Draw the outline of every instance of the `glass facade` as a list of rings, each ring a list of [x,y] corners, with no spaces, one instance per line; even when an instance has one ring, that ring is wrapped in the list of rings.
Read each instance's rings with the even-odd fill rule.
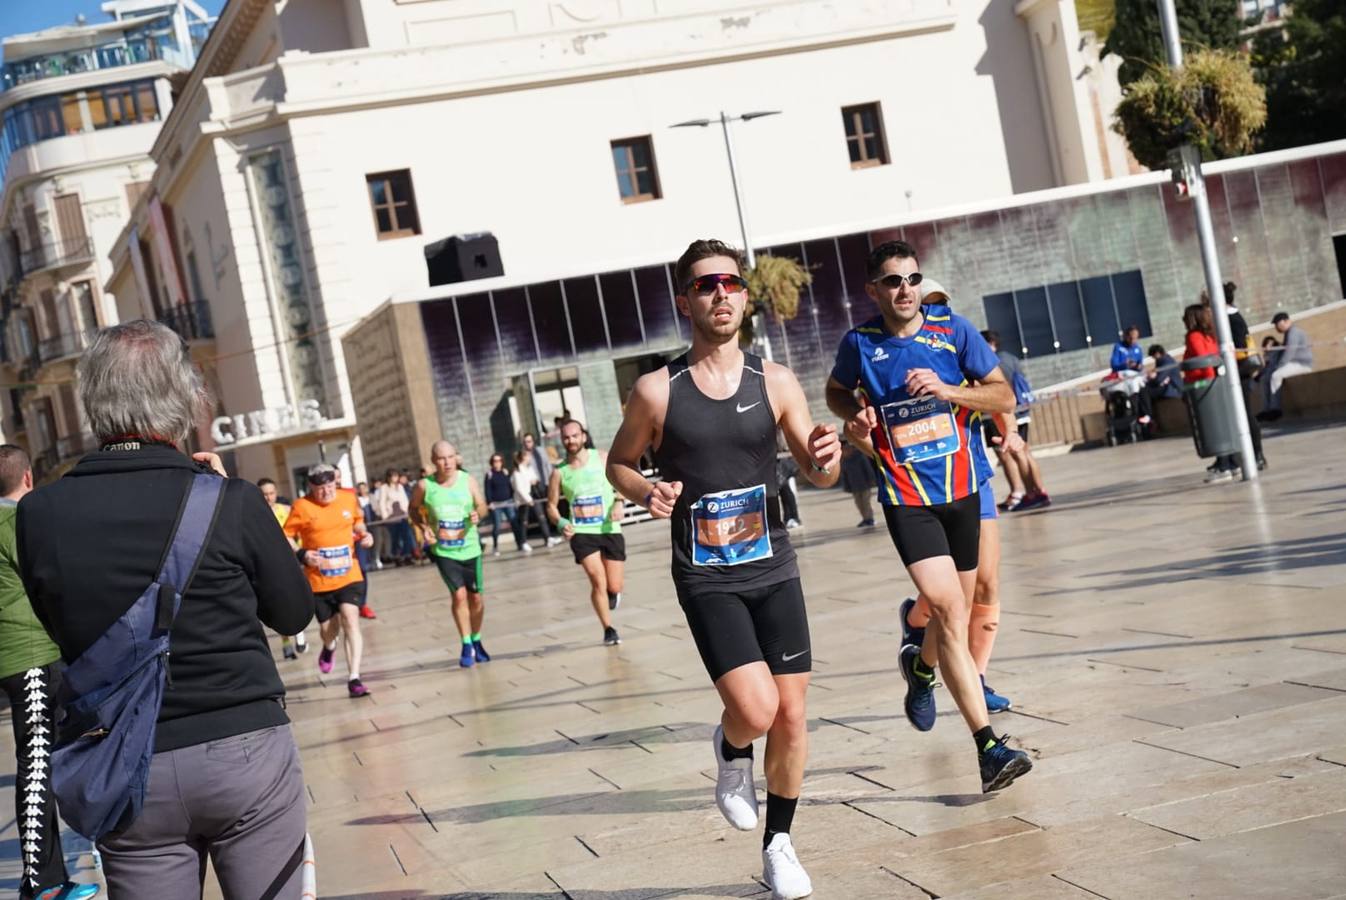
[[[1191,205],[1174,200],[1170,184],[1099,190],[1093,194],[759,249],[804,262],[813,276],[794,319],[767,325],[775,360],[793,367],[818,418],[830,420],[822,394],[839,343],[846,330],[878,313],[864,290],[864,261],[872,245],[903,238],[917,248],[922,269],[950,291],[953,308],[979,328],[999,329],[1006,346],[1025,348],[1028,377],[1040,387],[1105,368],[1119,329],[1136,323],[1144,340],[1182,346],[1181,309],[1199,298],[1204,282]],[[584,377],[595,365],[681,351],[690,336],[674,304],[670,262],[485,292],[460,284],[461,294],[420,304],[442,427],[472,462],[481,462],[495,449],[514,447],[508,415],[500,415],[515,385],[531,370],[580,366],[582,391],[589,390]],[[1292,312],[1343,298],[1332,236],[1346,232],[1346,153],[1207,176],[1223,276],[1239,284],[1239,305],[1250,322],[1266,322],[1280,308]],[[601,414],[586,392],[586,409],[591,418]]]
[[[142,79],[136,81],[105,85],[67,93],[34,98],[17,104],[5,110],[0,125],[0,181],[4,179],[10,154],[25,146],[53,138],[133,124],[158,121],[165,112],[160,109],[154,79]]]

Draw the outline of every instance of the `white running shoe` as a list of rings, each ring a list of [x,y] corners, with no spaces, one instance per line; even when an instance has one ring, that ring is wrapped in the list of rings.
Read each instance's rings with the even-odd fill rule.
[[[753,758],[724,759],[720,750],[723,739],[722,726],[716,726],[713,737],[713,749],[718,771],[715,796],[717,806],[726,820],[738,830],[750,831],[755,829],[758,821],[758,804],[753,777]]]
[[[812,892],[811,882],[795,853],[788,833],[777,833],[763,851],[763,880],[772,890],[773,900],[793,900],[809,896]]]
[[[533,548],[531,544],[525,543],[519,548],[521,552],[525,554],[529,554],[533,552]]]
[[[553,536],[547,539],[546,544],[547,547],[554,547],[564,542],[562,538]]]

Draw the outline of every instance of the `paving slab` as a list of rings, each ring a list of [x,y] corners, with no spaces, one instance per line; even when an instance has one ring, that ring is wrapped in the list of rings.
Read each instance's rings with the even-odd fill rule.
[[[1205,485],[1189,441],[1172,440],[1043,458],[1054,507],[1002,518],[1002,623],[987,679],[1016,705],[991,723],[1032,755],[1035,771],[999,795],[982,795],[972,743],[946,689],[937,689],[938,725],[927,735],[913,731],[902,716],[898,604],[914,592],[883,529],[856,530],[851,500],[839,492],[802,492],[804,528],[793,533],[810,611],[814,673],[809,699],[810,762],[794,827],[795,844],[821,898],[1044,898],[1310,898],[1346,895],[1346,541],[1339,500],[1346,497],[1346,455],[1321,453],[1346,441],[1346,426],[1266,432],[1272,467],[1258,484]],[[760,834],[734,832],[714,809],[710,738],[720,710],[668,580],[668,524],[646,523],[627,529],[629,560],[619,648],[602,647],[582,576],[565,548],[489,559],[486,640],[494,661],[462,671],[445,591],[430,566],[385,570],[371,575],[371,601],[380,618],[365,624],[369,700],[347,700],[338,671],[321,677],[313,654],[279,665],[303,762],[322,898],[386,900],[608,900],[674,897],[762,897]],[[0,831],[0,891],[18,884],[17,834],[12,823]],[[0,722],[0,809],[12,800],[13,745]],[[98,880],[84,840],[66,836],[68,862],[79,880]],[[764,748],[759,741],[755,785],[765,798]],[[220,897],[211,875],[204,896]]]

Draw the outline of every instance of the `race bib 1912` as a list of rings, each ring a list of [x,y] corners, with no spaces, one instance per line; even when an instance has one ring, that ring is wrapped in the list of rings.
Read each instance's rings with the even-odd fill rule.
[[[692,544],[692,564],[699,566],[737,565],[756,560],[769,558],[773,555],[767,515],[767,497],[765,484],[752,487],[703,495],[690,509],[693,527]]]

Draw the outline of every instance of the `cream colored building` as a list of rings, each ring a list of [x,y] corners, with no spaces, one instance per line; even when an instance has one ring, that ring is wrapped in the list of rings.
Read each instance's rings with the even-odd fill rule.
[[[342,356],[340,335],[390,297],[434,296],[427,275],[425,245],[452,235],[491,232],[507,279],[515,284],[672,258],[694,236],[740,234],[720,127],[673,128],[674,123],[768,109],[781,114],[732,125],[742,193],[757,246],[800,233],[845,232],[848,223],[1123,175],[1089,78],[1071,0],[788,0],[752,4],[715,0],[230,0],[150,153],[159,167],[113,252],[114,271],[106,284],[123,319],[182,302],[209,304],[215,336],[201,352],[221,402],[212,435],[243,476],[288,478],[322,456],[364,477],[349,382],[361,377],[360,360]],[[151,276],[194,268],[194,279]]]
[[[59,27],[4,39],[0,86],[0,282],[4,332],[0,368],[7,386],[1,399],[4,438],[28,447],[39,477],[49,476],[90,448],[74,381],[74,366],[92,331],[117,321],[116,309],[102,285],[113,272],[108,253],[150,179],[154,166],[148,152],[172,104],[170,79],[187,74],[208,24],[205,11],[194,3],[169,0],[115,0],[103,6],[111,19],[102,23]]]

